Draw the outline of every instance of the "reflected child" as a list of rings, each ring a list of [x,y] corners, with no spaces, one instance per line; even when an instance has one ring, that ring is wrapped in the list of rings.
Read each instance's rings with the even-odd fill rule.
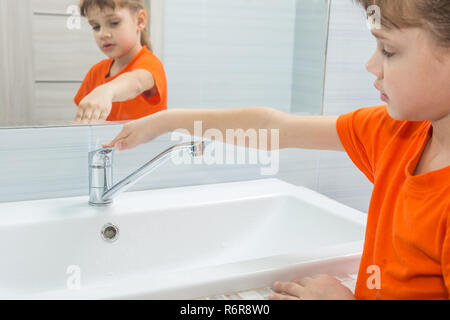
[[[147,15],[143,0],[82,0],[79,4],[81,15],[87,18],[93,30],[94,37],[99,48],[109,59],[103,60],[92,67],[86,76],[74,99],[78,109],[75,122],[90,123],[98,120],[115,121],[135,120],[167,109],[167,82],[165,73],[162,63],[153,53],[146,29],[147,23]]]

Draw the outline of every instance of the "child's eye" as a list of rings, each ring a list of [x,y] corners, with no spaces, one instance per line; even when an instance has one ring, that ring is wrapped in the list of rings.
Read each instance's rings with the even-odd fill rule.
[[[392,53],[387,51],[383,48],[382,50],[382,54],[386,56],[388,58],[390,58],[394,56],[395,54],[396,53]]]
[[[97,31],[101,28],[98,26],[94,26],[91,28],[95,31]]]
[[[114,21],[116,22],[111,22],[111,25],[116,26],[117,26],[121,23],[118,21]]]

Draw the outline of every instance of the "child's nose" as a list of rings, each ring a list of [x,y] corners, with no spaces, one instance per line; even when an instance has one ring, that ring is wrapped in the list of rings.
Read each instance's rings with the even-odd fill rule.
[[[110,31],[106,29],[102,29],[100,33],[100,37],[103,39],[105,38],[109,38],[111,37],[111,33]]]
[[[375,75],[378,79],[382,79],[384,76],[383,65],[383,61],[376,52],[372,56],[367,63],[366,67],[367,71]]]

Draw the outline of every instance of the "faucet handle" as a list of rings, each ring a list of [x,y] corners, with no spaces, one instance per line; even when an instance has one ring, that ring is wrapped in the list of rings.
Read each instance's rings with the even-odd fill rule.
[[[112,165],[114,152],[115,148],[102,148],[89,152],[89,166],[93,167],[102,168],[109,167]]]

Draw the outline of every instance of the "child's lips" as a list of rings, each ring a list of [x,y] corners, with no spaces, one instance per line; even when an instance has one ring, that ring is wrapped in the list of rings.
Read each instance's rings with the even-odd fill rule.
[[[108,50],[108,49],[112,49],[115,45],[113,44],[107,43],[103,45],[103,49]]]
[[[382,89],[379,87],[377,83],[374,84],[374,85],[377,90],[380,91],[380,96],[383,101],[387,101],[389,97],[388,97],[386,93],[384,93]]]

